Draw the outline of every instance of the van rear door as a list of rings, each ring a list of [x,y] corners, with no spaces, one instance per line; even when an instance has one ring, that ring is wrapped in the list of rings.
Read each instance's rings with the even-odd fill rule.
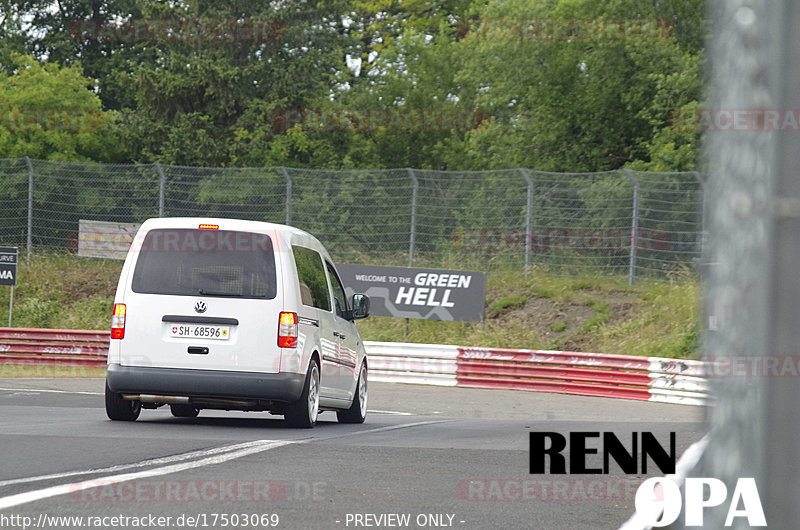
[[[210,228],[171,228],[150,230],[143,239],[127,291],[125,337],[120,343],[121,365],[275,373],[279,371],[281,350],[277,344],[278,318],[283,309],[272,235],[264,233],[221,230],[210,224]]]

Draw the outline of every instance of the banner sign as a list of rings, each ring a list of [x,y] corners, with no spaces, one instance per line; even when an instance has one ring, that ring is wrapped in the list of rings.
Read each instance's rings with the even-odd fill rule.
[[[363,293],[370,297],[372,315],[405,318],[456,321],[483,321],[486,292],[486,273],[482,272],[433,269],[344,264],[337,267],[349,298],[355,293]]]
[[[139,223],[124,223],[83,220],[79,220],[78,256],[117,259],[125,259],[129,248],[140,225]]]
[[[16,286],[17,271],[18,251],[17,247],[0,247],[0,286]]]

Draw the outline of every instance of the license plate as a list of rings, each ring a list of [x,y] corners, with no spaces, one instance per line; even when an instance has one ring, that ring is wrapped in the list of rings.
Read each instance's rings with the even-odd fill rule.
[[[208,325],[186,324],[172,324],[170,327],[170,337],[181,338],[205,339],[216,340],[228,340],[230,335],[229,326]]]

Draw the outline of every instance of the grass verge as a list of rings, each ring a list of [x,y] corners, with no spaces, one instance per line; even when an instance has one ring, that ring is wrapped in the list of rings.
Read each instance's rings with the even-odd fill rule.
[[[101,378],[106,376],[106,368],[103,366],[72,366],[50,365],[40,365],[0,364],[0,378],[51,378],[55,377],[64,378]]]

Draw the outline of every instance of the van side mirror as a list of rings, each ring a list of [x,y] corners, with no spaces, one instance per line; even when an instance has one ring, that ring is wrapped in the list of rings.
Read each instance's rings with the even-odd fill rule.
[[[352,300],[352,316],[353,320],[365,318],[369,316],[370,306],[370,301],[368,296],[363,294],[354,294]]]

